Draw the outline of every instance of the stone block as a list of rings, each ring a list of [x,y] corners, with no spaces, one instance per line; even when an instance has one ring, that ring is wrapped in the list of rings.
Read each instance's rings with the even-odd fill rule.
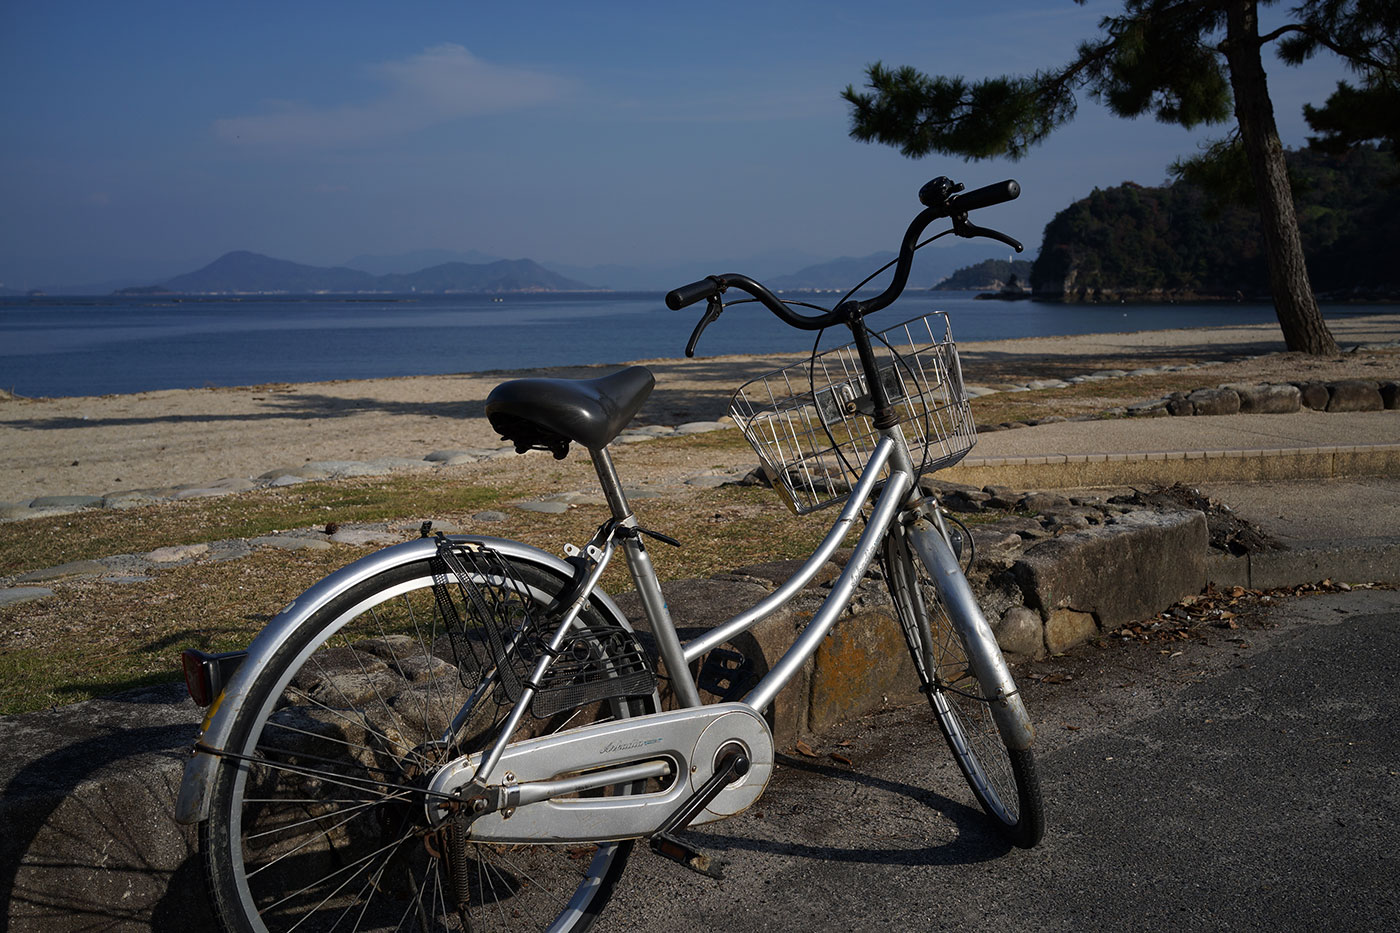
[[[78,560],[51,567],[23,573],[13,578],[14,583],[32,583],[52,581],[73,578],[96,576],[106,572],[107,566],[97,560]]]
[[[1150,617],[1186,595],[1200,592],[1206,582],[1205,559],[1208,537],[1204,514],[1193,511],[1159,513],[1142,511],[1124,514],[1105,524],[1063,535],[1030,547],[1011,568],[1026,603],[1048,621],[1056,611],[1067,609],[1092,614],[1100,628],[1111,628]],[[1063,626],[1082,624],[1062,616]]]
[[[0,926],[18,933],[49,933],[85,930],[139,931],[216,928],[206,899],[193,828],[176,825],[171,816],[185,753],[193,742],[201,713],[175,685],[141,690],[48,711],[0,718],[0,741],[6,749],[24,750],[0,759],[0,827],[0,856],[6,895]]]
[[[1240,397],[1234,390],[1222,387],[1213,389],[1205,388],[1191,392],[1188,397],[1194,408],[1194,415],[1221,415],[1234,414],[1240,411]]]
[[[29,502],[29,509],[75,509],[100,508],[103,503],[103,496],[81,495],[56,495],[37,497]]]
[[[1093,613],[1077,611],[1072,609],[1058,609],[1051,612],[1044,624],[1044,634],[1046,650],[1052,655],[1062,653],[1072,647],[1095,637],[1100,632]]]
[[[1344,380],[1328,384],[1329,399],[1325,411],[1330,412],[1346,412],[1382,410],[1384,406],[1377,383],[1361,380]]]
[[[1185,393],[1173,393],[1167,400],[1167,410],[1170,415],[1175,416],[1190,416],[1195,414],[1194,405],[1190,400]]]
[[[1038,613],[1023,606],[1011,606],[993,626],[998,645],[1012,660],[1042,658],[1046,652],[1044,626]]]
[[[1252,385],[1241,384],[1228,386],[1238,394],[1240,399],[1240,412],[1245,413],[1290,413],[1298,411],[1301,405],[1301,394],[1298,388],[1290,384],[1274,384]]]
[[[32,601],[54,595],[54,590],[45,587],[33,586],[0,587],[0,607]]]
[[[906,705],[919,701],[918,683],[902,633],[891,609],[887,611],[869,610],[843,616],[833,627],[817,651],[811,675],[808,726],[812,732],[823,732],[848,718],[890,705]]]
[[[1300,400],[1302,407],[1318,411],[1326,410],[1330,395],[1325,383],[1314,382],[1297,382],[1291,383],[1300,390]]]

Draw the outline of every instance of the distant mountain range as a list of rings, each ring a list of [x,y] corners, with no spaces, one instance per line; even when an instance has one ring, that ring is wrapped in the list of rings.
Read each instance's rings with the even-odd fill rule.
[[[330,293],[494,293],[540,291],[586,291],[593,287],[549,271],[530,259],[500,260],[484,263],[449,262],[406,273],[376,274],[346,267],[324,267],[305,265],[245,251],[236,251],[225,254],[200,270],[171,278],[158,286],[122,290],[128,293],[168,292],[185,294]]]
[[[423,250],[394,255],[359,255],[338,266],[327,267],[302,264],[246,251],[229,252],[199,270],[170,278],[157,284],[120,289],[120,294],[315,294],[498,293],[544,291],[661,291],[714,273],[743,272],[779,291],[832,291],[848,289],[895,257],[889,252],[814,262],[809,254],[789,251],[733,260],[705,260],[639,267],[617,265],[584,267],[539,263],[529,259],[506,260],[475,251],[463,253],[440,250]],[[962,242],[925,249],[917,255],[908,287],[927,290],[954,273],[959,268],[985,259],[998,248],[987,244]],[[887,271],[867,287],[877,290],[890,280]]]

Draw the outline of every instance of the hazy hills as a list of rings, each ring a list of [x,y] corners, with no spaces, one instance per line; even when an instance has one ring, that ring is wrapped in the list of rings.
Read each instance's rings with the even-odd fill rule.
[[[455,292],[484,293],[535,291],[587,291],[593,287],[549,271],[531,260],[499,260],[485,263],[449,262],[424,268],[412,273],[391,273],[380,275],[346,267],[324,267],[305,265],[245,251],[234,251],[226,254],[199,270],[172,278],[160,285],[162,291],[191,294],[248,293],[448,293]]]
[[[122,280],[79,286],[50,285],[42,290],[50,295],[127,294],[306,294],[499,293],[541,291],[663,291],[714,273],[742,272],[778,290],[846,290],[893,258],[893,253],[883,252],[821,261],[798,250],[778,250],[743,258],[690,260],[640,265],[573,266],[527,259],[507,260],[478,251],[459,252],[432,249],[389,255],[362,254],[335,266],[308,265],[247,251],[233,251],[194,271],[162,279],[128,277]],[[938,244],[917,253],[909,288],[928,289],[963,267],[1002,251],[993,244],[961,241],[946,245]],[[0,282],[0,295],[20,297],[28,290],[4,290]],[[879,288],[890,278],[887,272],[868,287]]]

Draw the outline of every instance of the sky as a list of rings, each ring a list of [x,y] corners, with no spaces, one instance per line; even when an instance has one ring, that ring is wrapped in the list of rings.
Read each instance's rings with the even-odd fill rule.
[[[1053,214],[1097,187],[1166,181],[1170,164],[1225,128],[1194,130],[1114,118],[1085,97],[1075,120],[1019,162],[901,157],[895,149],[849,138],[849,108],[838,95],[874,61],[975,78],[1062,65],[1118,2],[1043,0],[669,3],[433,0],[253,2],[0,0],[0,284],[11,289],[172,276],[240,248],[318,266],[430,248],[581,265],[699,263],[696,278],[714,271],[703,260],[783,253],[817,260],[894,249],[926,179],[945,174],[974,187],[1014,176],[1023,185],[1021,200],[979,213],[980,220],[1026,241],[1031,256]],[[1303,143],[1302,103],[1322,101],[1345,71],[1332,59],[1289,69],[1270,57],[1271,92],[1285,144]]]

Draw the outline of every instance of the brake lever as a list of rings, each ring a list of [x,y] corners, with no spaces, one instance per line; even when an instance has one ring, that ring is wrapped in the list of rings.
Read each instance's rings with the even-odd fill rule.
[[[1017,253],[1024,252],[1024,247],[1020,242],[1010,236],[995,230],[979,226],[968,222],[966,213],[952,216],[953,229],[956,235],[966,238],[980,237],[991,238],[1012,247]]]
[[[685,357],[693,358],[698,340],[705,328],[718,319],[724,310],[724,305],[719,295],[708,298],[706,310],[690,337],[685,350]]]

